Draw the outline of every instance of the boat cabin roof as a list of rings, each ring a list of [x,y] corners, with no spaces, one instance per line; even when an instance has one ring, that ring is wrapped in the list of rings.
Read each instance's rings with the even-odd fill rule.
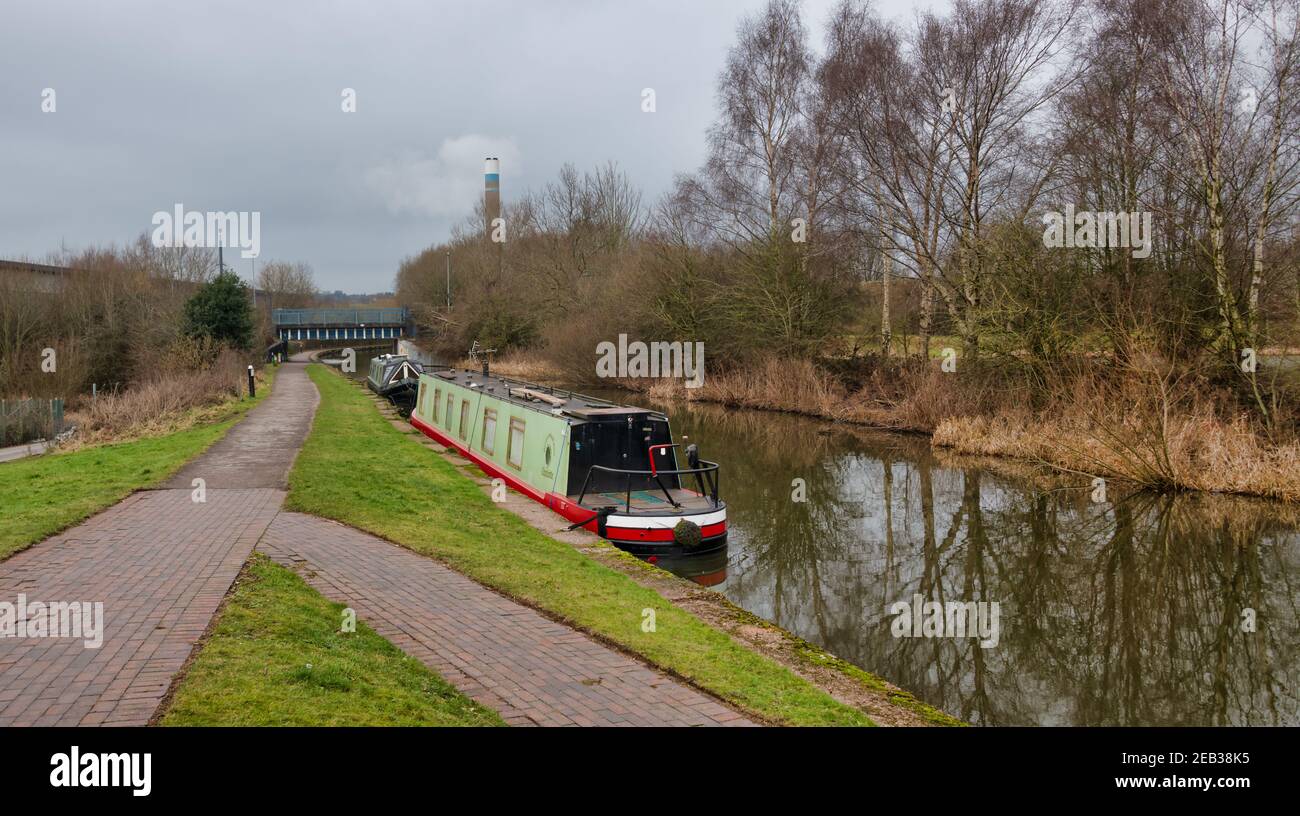
[[[618,417],[643,415],[665,420],[663,413],[640,407],[624,405],[566,390],[492,374],[484,375],[479,371],[468,369],[440,368],[425,373],[469,389],[482,389],[493,397],[543,413],[565,415],[580,421],[599,421]]]

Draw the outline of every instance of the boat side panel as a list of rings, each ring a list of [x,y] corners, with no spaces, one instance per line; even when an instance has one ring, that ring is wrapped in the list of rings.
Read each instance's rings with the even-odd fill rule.
[[[566,459],[563,455],[568,423],[564,418],[544,413],[513,404],[482,390],[470,389],[435,376],[420,375],[427,396],[418,403],[412,417],[425,426],[422,430],[435,430],[481,465],[489,461],[513,487],[515,482],[529,486],[529,492],[539,495],[551,490],[554,484],[563,484]],[[523,422],[523,456],[511,457],[511,420]],[[496,410],[495,432],[490,454],[484,444],[484,416],[488,410]],[[461,405],[467,401],[470,407],[468,434],[463,439],[460,434]],[[439,409],[442,421],[436,423],[433,418],[433,389],[441,389]],[[447,414],[448,395],[453,398],[452,410]],[[550,465],[547,461],[548,446],[550,450]],[[512,458],[521,465],[516,468]]]

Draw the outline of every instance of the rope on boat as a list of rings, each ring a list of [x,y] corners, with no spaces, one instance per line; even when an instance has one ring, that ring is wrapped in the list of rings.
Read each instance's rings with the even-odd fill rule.
[[[610,515],[616,508],[611,506],[598,508],[591,517],[585,520],[573,523],[564,530],[571,531],[584,526],[603,517]]]

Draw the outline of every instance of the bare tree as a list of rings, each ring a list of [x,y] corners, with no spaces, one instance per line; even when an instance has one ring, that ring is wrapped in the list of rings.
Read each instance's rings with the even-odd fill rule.
[[[722,117],[710,132],[710,158],[704,173],[705,181],[698,189],[725,221],[718,226],[744,241],[760,240],[775,241],[783,231],[797,182],[797,155],[811,70],[811,58],[797,3],[792,0],[770,0],[762,12],[741,22],[737,43],[730,52],[717,88]]]
[[[314,280],[314,272],[308,264],[300,262],[292,262],[273,261],[266,264],[258,271],[257,287],[268,295],[269,308],[302,308],[311,304],[318,293]]]
[[[1160,87],[1183,150],[1170,166],[1193,194],[1192,200],[1203,217],[1203,228],[1194,233],[1214,300],[1215,320],[1212,346],[1234,367],[1240,351],[1260,344],[1260,292],[1266,281],[1265,246],[1275,228],[1294,218],[1298,163],[1296,86],[1300,55],[1297,46],[1297,3],[1287,0],[1196,0],[1189,5],[1190,12],[1172,23],[1171,56],[1160,68]],[[1253,66],[1246,52],[1251,39],[1262,39],[1262,67]]]
[[[841,123],[854,155],[855,181],[866,216],[890,226],[873,231],[898,235],[926,289],[938,293],[963,337],[968,354],[978,353],[982,298],[986,287],[984,254],[985,223],[992,214],[1024,215],[1035,201],[1047,170],[1030,149],[1037,119],[1070,82],[1051,71],[1073,17],[1071,9],[1049,0],[957,0],[949,17],[924,14],[908,42],[859,4],[844,2],[835,15],[827,64]]]

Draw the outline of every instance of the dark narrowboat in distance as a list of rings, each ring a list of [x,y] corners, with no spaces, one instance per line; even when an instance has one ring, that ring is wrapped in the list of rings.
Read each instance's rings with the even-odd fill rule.
[[[406,355],[382,355],[370,358],[370,374],[365,380],[372,391],[381,396],[390,396],[402,391],[414,392],[420,384],[421,365],[408,360]]]
[[[416,392],[422,367],[403,355],[385,354],[371,359],[367,382],[369,388],[376,393],[396,402],[404,400],[409,402]]]

